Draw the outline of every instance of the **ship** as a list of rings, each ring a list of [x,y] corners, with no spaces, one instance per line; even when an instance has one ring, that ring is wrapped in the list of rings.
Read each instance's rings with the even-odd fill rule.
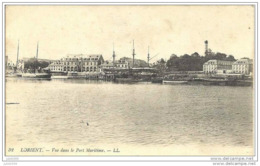
[[[23,73],[22,76],[24,78],[29,78],[44,79],[50,79],[51,78],[51,74],[49,73]]]
[[[22,73],[21,77],[22,76],[24,78],[40,79],[50,79],[51,77],[51,73],[44,72],[42,73],[38,73],[36,69],[36,66],[34,69],[34,73]],[[39,43],[37,43],[37,49],[36,53],[35,62],[36,64],[38,57],[38,49]]]

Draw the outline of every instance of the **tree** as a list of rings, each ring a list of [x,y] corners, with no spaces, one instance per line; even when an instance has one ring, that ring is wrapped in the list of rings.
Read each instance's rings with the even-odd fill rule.
[[[41,69],[47,67],[49,64],[49,62],[43,61],[38,61],[34,58],[30,58],[29,60],[24,62],[24,68],[26,69],[30,69],[34,70],[35,69],[39,69],[39,68]]]
[[[233,55],[229,55],[226,59],[228,61],[236,61],[236,60]]]
[[[178,58],[178,57],[176,54],[172,54],[170,57],[170,59]]]
[[[215,56],[213,58],[217,60],[225,60],[227,56],[226,54],[217,52]]]
[[[193,52],[195,53],[191,54],[191,56],[197,58],[201,56],[196,52]]]
[[[153,66],[159,71],[159,75],[162,75],[166,70],[166,62],[162,57],[161,59],[157,61],[157,63]]]

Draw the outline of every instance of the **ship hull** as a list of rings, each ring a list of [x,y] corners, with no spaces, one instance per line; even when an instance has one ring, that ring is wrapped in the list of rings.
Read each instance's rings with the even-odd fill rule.
[[[185,84],[189,81],[169,81],[163,80],[163,84]]]
[[[25,78],[29,78],[42,79],[50,79],[51,78],[51,74],[45,73],[26,73],[21,75],[23,76],[21,77]]]

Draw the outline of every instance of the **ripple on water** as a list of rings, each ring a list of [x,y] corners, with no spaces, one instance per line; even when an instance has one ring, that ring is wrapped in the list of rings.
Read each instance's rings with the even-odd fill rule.
[[[252,88],[248,87],[195,86],[181,85],[183,86],[169,86],[150,84],[136,84],[130,85],[126,84],[100,83],[97,84],[80,80],[69,80],[50,81],[39,84],[34,81],[19,80],[21,81],[7,81],[8,87],[16,87],[7,89],[7,101],[14,99],[19,100],[20,105],[6,107],[7,112],[16,112],[19,116],[9,118],[10,129],[7,131],[10,137],[15,138],[15,133],[20,135],[18,141],[26,141],[36,142],[40,140],[43,143],[56,142],[54,141],[69,143],[86,143],[90,144],[101,143],[136,144],[141,146],[150,145],[167,145],[171,144],[178,145],[192,144],[195,143],[212,145],[211,144],[223,145],[250,146],[253,144],[253,121]],[[15,91],[18,87],[19,91]],[[89,122],[89,126],[85,125]]]

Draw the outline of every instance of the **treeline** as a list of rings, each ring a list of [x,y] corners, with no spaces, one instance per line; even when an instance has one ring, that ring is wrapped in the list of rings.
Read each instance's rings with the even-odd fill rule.
[[[171,55],[169,60],[166,63],[166,67],[167,71],[199,71],[203,70],[203,64],[209,60],[215,59],[218,60],[234,61],[236,60],[233,55],[227,55],[223,53],[209,53],[205,56],[201,56],[196,52],[190,55],[186,54],[178,57],[177,55],[173,54]]]
[[[50,63],[46,61],[39,61],[34,58],[30,58],[29,60],[24,62],[24,68],[27,69],[37,69],[42,68],[40,69],[47,67],[48,67],[48,66]]]

